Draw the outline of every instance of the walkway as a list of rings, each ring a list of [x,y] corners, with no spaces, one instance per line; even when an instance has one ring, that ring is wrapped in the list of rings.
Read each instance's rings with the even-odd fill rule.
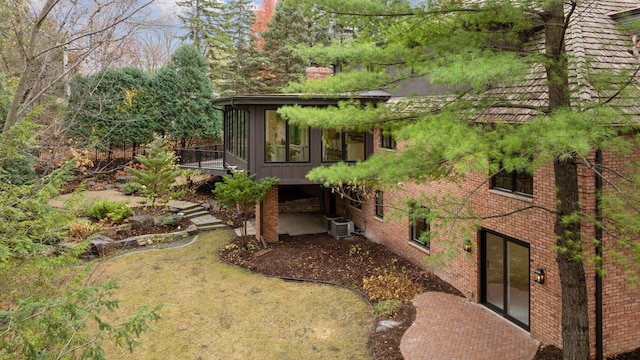
[[[471,302],[461,297],[439,292],[427,292],[417,296],[413,301],[417,311],[416,319],[403,336],[400,347],[402,354],[406,360],[494,360],[498,359],[513,360],[531,360],[535,356],[539,343],[531,338],[528,333],[480,305]]]

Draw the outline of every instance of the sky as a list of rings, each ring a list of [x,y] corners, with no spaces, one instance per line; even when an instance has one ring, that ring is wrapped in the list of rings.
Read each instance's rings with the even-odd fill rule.
[[[180,11],[179,7],[175,4],[176,0],[156,0],[156,7],[162,12],[167,15],[174,14],[179,11]],[[253,3],[257,5],[261,5],[262,4],[262,0],[254,0]]]

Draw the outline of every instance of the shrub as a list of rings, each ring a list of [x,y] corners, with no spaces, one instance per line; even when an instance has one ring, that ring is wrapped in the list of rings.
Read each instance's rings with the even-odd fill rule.
[[[98,201],[91,206],[89,210],[89,215],[93,218],[98,220],[107,219],[117,223],[121,222],[133,213],[131,209],[126,202],[111,201],[106,199]]]
[[[382,300],[410,300],[422,291],[421,287],[416,285],[412,280],[408,274],[406,274],[404,268],[399,269],[396,266],[380,269],[380,274],[371,276],[363,279],[363,288],[369,296],[371,300],[377,301]]]
[[[93,224],[88,221],[84,220],[77,220],[70,225],[69,230],[69,235],[72,239],[80,241],[87,239],[90,235],[97,231],[97,227]]]
[[[125,195],[133,195],[140,194],[144,191],[144,186],[141,184],[137,182],[129,182],[125,184],[124,185],[121,190]]]
[[[401,305],[401,301],[395,300],[384,300],[380,301],[373,305],[373,309],[374,313],[377,317],[383,318],[387,318],[395,316],[397,312]]]
[[[183,218],[181,216],[177,214],[171,214],[169,215],[157,217],[154,220],[154,224],[157,225],[172,225],[176,223]]]
[[[34,181],[36,178],[36,174],[34,168],[34,163],[33,159],[25,157],[8,158],[4,164],[3,169],[7,174],[7,180],[11,183],[17,185],[22,185]]]

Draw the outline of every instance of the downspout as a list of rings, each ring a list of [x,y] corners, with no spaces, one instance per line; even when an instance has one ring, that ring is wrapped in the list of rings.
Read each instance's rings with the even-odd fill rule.
[[[603,236],[602,223],[603,219],[601,207],[601,200],[603,184],[600,174],[600,170],[603,162],[601,149],[596,149],[595,158],[595,164],[596,168],[595,177],[595,186],[596,190],[595,197],[595,217],[596,221],[595,226],[595,234],[596,244],[595,248],[596,256],[602,261],[603,246],[602,244]],[[596,360],[603,360],[603,300],[602,302],[603,286],[602,278],[596,270],[595,281],[595,299],[596,343]]]

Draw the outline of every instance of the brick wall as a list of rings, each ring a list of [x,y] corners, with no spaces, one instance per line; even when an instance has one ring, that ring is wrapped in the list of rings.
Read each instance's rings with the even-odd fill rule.
[[[333,74],[333,70],[331,67],[311,66],[306,69],[306,76],[307,80],[321,80],[332,76]]]
[[[439,276],[453,285],[471,300],[479,302],[480,280],[480,233],[475,225],[524,242],[530,245],[530,279],[536,268],[544,268],[546,272],[545,284],[530,282],[530,332],[532,337],[546,343],[562,347],[561,330],[561,288],[555,254],[552,249],[555,244],[554,226],[555,192],[553,166],[550,164],[534,173],[534,192],[531,198],[514,195],[491,189],[484,174],[473,174],[456,184],[435,182],[422,184],[406,183],[392,189],[384,189],[384,202],[386,206],[384,220],[376,217],[373,196],[363,203],[362,209],[358,210],[343,202],[341,209],[345,207],[357,227],[366,229],[365,235],[372,240],[381,243],[420,266],[432,270]],[[607,262],[611,274],[604,279],[604,338],[606,355],[623,352],[640,346],[640,322],[635,321],[640,315],[640,290],[629,287],[620,268],[613,267]],[[410,243],[410,227],[408,217],[400,211],[391,211],[390,207],[399,206],[402,198],[420,195],[442,198],[445,193],[450,200],[457,200],[464,205],[455,207],[460,215],[470,211],[484,219],[480,221],[459,221],[445,223],[431,222],[432,238],[430,250],[423,249]],[[582,166],[579,170],[580,190],[583,210],[587,215],[595,212],[595,181],[592,171]],[[593,354],[595,351],[595,270],[585,262],[589,300],[590,322],[590,337]],[[585,239],[592,239],[595,235],[594,225],[584,220],[582,230]],[[630,159],[608,157],[607,165],[614,166],[629,163]],[[470,253],[462,250],[463,239],[472,239],[473,249]],[[374,149],[379,149],[380,136],[377,130],[374,134]],[[596,250],[588,243],[584,254],[593,254]],[[445,201],[435,204],[422,203],[427,206],[444,207]],[[426,198],[422,202],[434,201]]]
[[[310,198],[293,200],[292,200],[279,203],[278,208],[279,213],[293,213],[300,212],[304,213],[321,212],[320,199],[319,197]]]
[[[615,261],[612,256],[608,254],[607,249],[614,248],[629,256],[629,247],[619,247],[616,240],[610,232],[605,231],[603,235],[603,242],[605,247],[604,266],[608,273],[603,279],[603,324],[604,350],[605,354],[613,354],[631,350],[640,346],[640,293],[640,288],[630,283],[625,275],[623,264]],[[625,156],[615,156],[607,153],[603,153],[603,166],[612,170],[603,172],[607,179],[615,184],[619,184],[621,180],[615,173],[627,174],[633,171],[637,173],[637,162],[640,158],[640,152],[637,150]],[[612,185],[605,183],[604,188],[605,195],[611,195],[615,190]]]
[[[279,240],[278,233],[278,186],[276,185],[271,188],[261,203],[256,206],[256,237],[259,241],[261,235],[264,237],[265,242],[270,243],[276,242]]]

